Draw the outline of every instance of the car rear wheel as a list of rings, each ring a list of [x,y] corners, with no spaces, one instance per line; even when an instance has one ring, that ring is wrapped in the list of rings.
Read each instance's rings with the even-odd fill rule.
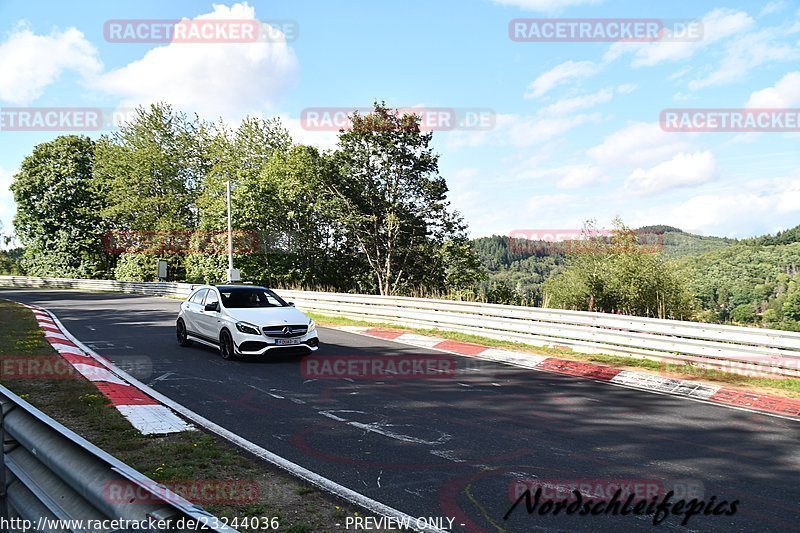
[[[219,348],[221,357],[226,360],[232,360],[236,359],[232,338],[229,332],[225,330],[223,330],[220,335],[220,341]]]
[[[186,327],[184,322],[182,319],[178,319],[176,327],[176,334],[179,345],[183,347],[187,347],[192,345],[193,341],[189,340]]]

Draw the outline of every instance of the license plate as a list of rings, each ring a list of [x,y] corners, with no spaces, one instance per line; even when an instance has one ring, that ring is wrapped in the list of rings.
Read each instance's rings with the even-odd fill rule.
[[[276,339],[275,344],[276,342],[276,346],[287,345],[293,345],[300,344],[300,339],[298,338],[292,338],[288,339]]]

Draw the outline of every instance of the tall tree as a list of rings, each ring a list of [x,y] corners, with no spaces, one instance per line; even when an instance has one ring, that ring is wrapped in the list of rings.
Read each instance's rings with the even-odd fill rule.
[[[93,178],[94,152],[95,145],[89,137],[69,135],[37,145],[31,154],[24,159],[11,187],[17,206],[14,224],[18,238],[25,248],[22,260],[23,269],[30,275],[81,278],[102,276],[107,273],[109,257],[102,251],[102,238],[104,227],[100,214],[105,203]]]
[[[169,279],[183,278],[185,270],[185,253],[157,253],[167,247],[171,232],[196,229],[198,222],[196,199],[199,182],[211,166],[205,152],[209,137],[206,124],[196,116],[192,118],[173,110],[168,104],[158,103],[146,108],[139,108],[131,121],[125,124],[115,133],[100,140],[96,148],[95,178],[102,187],[107,204],[101,215],[116,229],[140,233],[142,239],[152,239],[154,254],[122,254],[118,259],[116,271],[119,279],[138,280],[150,280],[155,276],[156,254],[169,262]]]
[[[206,127],[200,120],[175,111],[167,104],[160,103],[138,109],[133,119],[111,135],[103,138],[98,142],[95,169],[95,175],[104,188],[108,205],[102,214],[119,229],[146,230],[165,230],[193,228],[197,225],[196,194],[200,180],[211,166],[203,151],[208,138]]]
[[[204,152],[210,165],[200,184],[197,201],[199,228],[207,232],[225,231],[227,227],[227,212],[226,189],[229,180],[232,188],[232,226],[238,232],[234,244],[235,264],[247,279],[264,279],[269,266],[267,253],[275,239],[273,224],[277,207],[274,188],[268,186],[260,177],[274,155],[287,150],[291,144],[291,138],[279,119],[265,119],[246,117],[234,131],[223,123],[218,123],[209,129],[210,137]],[[188,257],[188,277],[193,280],[218,281],[225,279],[228,263],[225,244],[221,249],[222,253],[197,253]],[[242,235],[257,235],[257,239],[243,239]]]
[[[427,283],[430,267],[443,243],[457,231],[458,222],[448,210],[447,187],[444,178],[438,174],[438,157],[431,148],[432,133],[421,133],[419,116],[411,114],[400,114],[376,102],[371,113],[362,116],[356,112],[351,117],[352,129],[341,132],[334,158],[338,174],[324,185],[332,197],[337,217],[357,244],[372,271],[378,291],[382,295],[396,294],[400,289]]]

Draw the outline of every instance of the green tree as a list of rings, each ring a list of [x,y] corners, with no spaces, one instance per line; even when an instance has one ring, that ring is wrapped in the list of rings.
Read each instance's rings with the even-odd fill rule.
[[[800,284],[796,281],[791,281],[782,307],[784,317],[796,321],[800,321]]]
[[[631,315],[681,319],[688,318],[692,312],[691,299],[681,279],[673,274],[663,258],[638,242],[636,233],[617,219],[610,240],[598,236],[592,221],[584,227],[585,238],[563,273],[545,282],[546,306],[605,312],[620,312]]]
[[[205,144],[208,140],[207,126],[196,117],[192,120],[184,114],[174,111],[167,103],[152,104],[148,109],[138,108],[135,117],[116,132],[98,142],[95,169],[95,175],[104,188],[108,205],[102,214],[119,229],[148,230],[168,230],[192,228],[197,225],[196,194],[199,182],[211,166],[205,155]]]
[[[43,276],[89,278],[106,275],[109,268],[109,257],[102,251],[102,239],[105,226],[99,214],[106,204],[93,178],[94,154],[95,145],[89,137],[69,135],[37,145],[31,154],[24,159],[11,187],[17,207],[14,223],[17,235],[25,250],[21,259],[22,268],[30,275]]]
[[[459,221],[448,212],[447,185],[438,172],[438,157],[431,148],[432,133],[421,133],[419,116],[411,114],[400,114],[376,102],[371,113],[364,115],[354,113],[351,118],[352,129],[341,132],[334,157],[337,173],[324,185],[331,196],[337,219],[356,243],[358,252],[366,259],[380,294],[388,295],[413,288],[442,282],[440,272],[433,272],[438,279],[431,279],[431,266],[444,243],[458,232]]]
[[[740,323],[747,323],[747,324],[755,322],[756,316],[755,311],[752,304],[741,304],[734,308],[731,313],[731,317],[732,321]]]
[[[232,191],[232,225],[235,230],[254,232],[258,237],[259,250],[254,250],[249,246],[244,250],[241,245],[234,246],[234,265],[241,270],[244,278],[252,280],[263,280],[270,267],[268,250],[274,240],[273,224],[277,217],[276,203],[280,200],[276,195],[275,189],[260,178],[274,155],[287,150],[292,142],[289,135],[278,119],[261,119],[248,117],[233,131],[221,122],[209,129],[209,140],[205,149],[206,157],[210,165],[200,184],[197,201],[199,228],[203,231],[225,231],[227,227],[227,185],[230,180]],[[228,264],[227,253],[223,248],[222,253],[203,253],[191,254],[187,259],[187,278],[193,281],[225,281]]]
[[[139,232],[143,234],[169,236],[170,232],[196,229],[198,222],[198,212],[196,200],[199,183],[211,166],[207,154],[209,139],[208,126],[197,117],[191,118],[174,110],[167,104],[161,103],[138,109],[133,119],[111,135],[102,138],[97,144],[94,174],[102,189],[107,206],[102,210],[102,217],[116,230]],[[147,257],[127,259],[120,274],[132,279],[147,280],[151,275],[151,264],[155,265],[159,257],[166,259],[169,265],[170,279],[184,278],[186,250],[161,254],[157,245],[154,253],[145,253]]]

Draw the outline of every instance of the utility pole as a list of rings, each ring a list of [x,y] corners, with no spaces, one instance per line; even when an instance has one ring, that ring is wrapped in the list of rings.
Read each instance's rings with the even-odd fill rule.
[[[231,204],[231,182],[229,177],[227,180],[227,220],[228,242],[228,283],[237,282],[241,280],[240,273],[237,269],[234,269],[233,258],[233,246],[232,227]]]

